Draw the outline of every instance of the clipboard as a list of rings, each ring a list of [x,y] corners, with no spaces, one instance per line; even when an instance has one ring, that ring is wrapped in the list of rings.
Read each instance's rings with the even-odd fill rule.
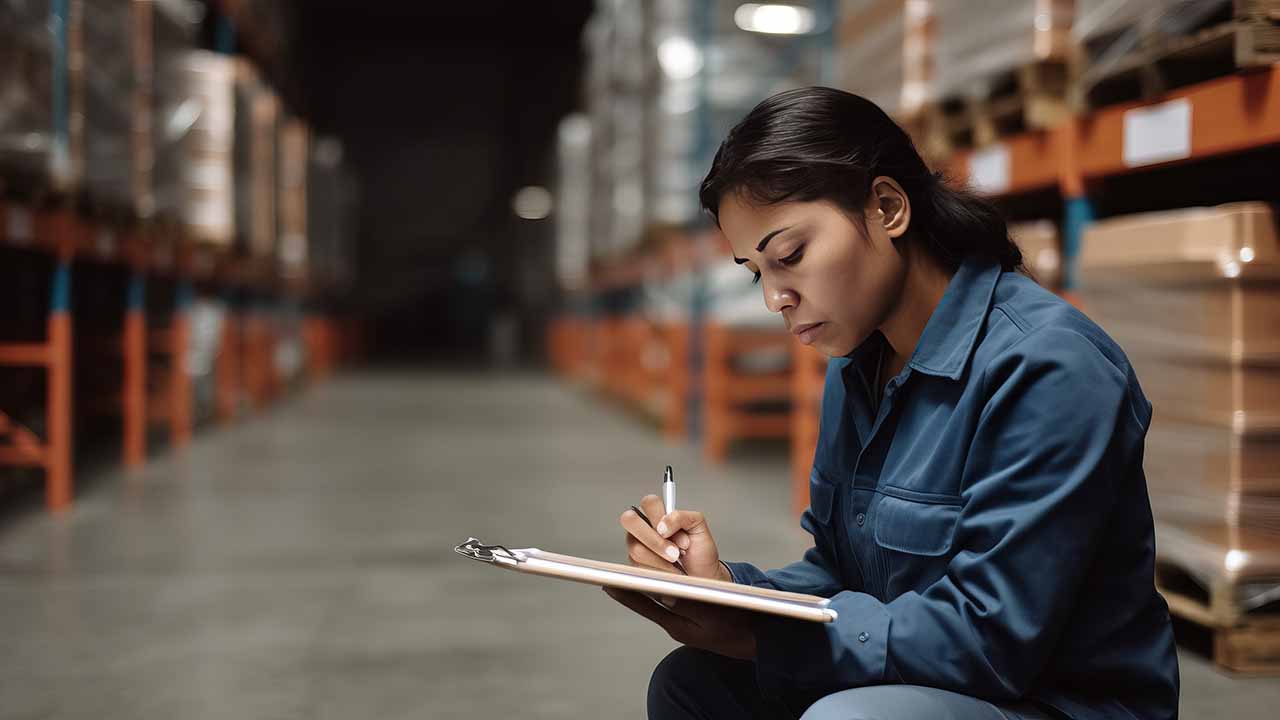
[[[487,545],[475,538],[469,538],[466,542],[456,546],[453,551],[465,557],[508,570],[583,583],[722,605],[740,609],[819,623],[834,622],[838,616],[837,611],[829,607],[829,599],[811,595],[761,588],[713,579],[692,577],[643,568],[552,553],[535,548],[511,549],[501,545]]]

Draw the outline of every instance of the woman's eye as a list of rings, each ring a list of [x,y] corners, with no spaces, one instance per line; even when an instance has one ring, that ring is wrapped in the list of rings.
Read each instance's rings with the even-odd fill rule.
[[[780,264],[789,266],[799,262],[803,254],[803,247],[798,247],[798,248],[785,257],[778,260]]]

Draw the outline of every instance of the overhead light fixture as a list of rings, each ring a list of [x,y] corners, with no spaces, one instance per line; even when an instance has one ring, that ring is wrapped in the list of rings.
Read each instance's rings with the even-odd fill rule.
[[[519,190],[515,195],[513,201],[513,210],[518,217],[529,220],[538,220],[546,218],[550,214],[553,201],[551,193],[545,187],[535,186],[527,186]]]
[[[698,47],[687,37],[676,35],[667,38],[660,42],[657,49],[657,54],[660,65],[665,74],[674,79],[688,79],[696,76],[702,67],[703,61],[702,54]]]
[[[813,31],[815,24],[814,13],[808,8],[794,5],[746,3],[736,9],[734,15],[735,24],[744,31],[780,35],[801,35]]]

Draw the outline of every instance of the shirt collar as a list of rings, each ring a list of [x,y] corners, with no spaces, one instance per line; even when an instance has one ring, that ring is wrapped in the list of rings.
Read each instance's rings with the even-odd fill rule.
[[[962,264],[950,281],[942,299],[932,314],[918,342],[908,366],[922,373],[958,380],[971,356],[991,305],[993,294],[1001,272],[1000,265],[985,260],[969,259]],[[868,353],[874,351],[884,339],[878,330],[847,356],[847,364],[861,367]]]
[[[980,332],[985,323],[997,282],[1001,274],[1001,268],[998,264],[983,260],[969,259],[964,262],[952,278],[939,304],[932,314],[918,342],[909,365],[920,372],[958,380],[973,353]]]

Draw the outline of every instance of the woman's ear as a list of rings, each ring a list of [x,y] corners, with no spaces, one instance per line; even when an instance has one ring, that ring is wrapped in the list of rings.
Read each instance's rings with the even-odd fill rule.
[[[886,176],[880,176],[873,179],[870,202],[873,206],[870,220],[881,224],[889,238],[896,239],[905,235],[910,224],[911,214],[910,200],[900,185],[894,180]]]

